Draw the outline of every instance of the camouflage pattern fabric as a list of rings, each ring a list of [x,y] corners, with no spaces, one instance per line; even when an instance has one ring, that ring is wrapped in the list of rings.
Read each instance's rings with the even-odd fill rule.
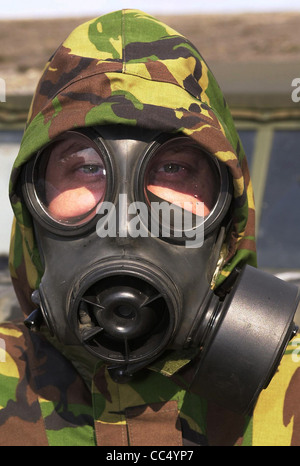
[[[223,96],[211,72],[200,54],[187,39],[153,17],[135,9],[115,12],[89,21],[75,29],[57,50],[47,64],[33,99],[19,154],[14,165],[10,182],[10,196],[15,216],[11,239],[10,268],[14,286],[24,314],[34,309],[29,295],[39,284],[43,270],[34,236],[31,218],[20,196],[20,175],[23,165],[41,148],[59,134],[70,129],[92,125],[122,124],[188,135],[228,166],[233,179],[234,191],[232,227],[224,243],[212,286],[218,286],[237,264],[246,263],[256,265],[253,193],[245,155]],[[183,384],[188,378],[188,366],[183,367],[180,381],[149,368],[145,376],[123,385],[116,384],[108,376],[104,365],[68,354],[47,336],[31,333],[21,324],[0,325],[0,445],[163,445],[250,445],[263,444],[286,445],[300,443],[297,430],[299,408],[294,402],[293,392],[299,372],[299,362],[293,358],[294,346],[287,354],[269,388],[261,395],[253,416],[243,417],[226,412],[188,392]]]
[[[69,361],[47,339],[28,331],[23,324],[6,324],[0,325],[0,445],[35,446],[188,446],[196,445],[209,446],[279,446],[300,445],[300,411],[297,393],[300,370],[300,338],[296,338],[290,343],[277,373],[266,390],[261,394],[252,416],[242,416],[229,412],[190,393],[162,374],[149,372],[145,377],[123,385],[115,384],[106,373],[105,366],[100,363],[95,365],[91,388],[87,386]]]

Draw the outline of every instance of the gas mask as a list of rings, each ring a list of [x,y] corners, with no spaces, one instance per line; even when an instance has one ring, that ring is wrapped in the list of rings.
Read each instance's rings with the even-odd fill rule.
[[[23,175],[23,196],[34,220],[35,233],[44,267],[44,273],[39,287],[31,296],[38,308],[24,321],[29,328],[36,331],[44,320],[52,333],[65,345],[82,345],[87,351],[105,362],[112,378],[119,383],[127,382],[133,375],[152,363],[169,350],[195,350],[194,376],[190,389],[200,395],[211,399],[229,409],[245,413],[251,409],[262,389],[266,387],[277,368],[287,344],[296,331],[293,318],[299,300],[297,287],[249,266],[234,271],[219,290],[212,291],[211,282],[230,221],[232,194],[231,180],[228,168],[185,135],[162,135],[155,132],[116,126],[85,129],[64,133],[41,151],[26,164]]]

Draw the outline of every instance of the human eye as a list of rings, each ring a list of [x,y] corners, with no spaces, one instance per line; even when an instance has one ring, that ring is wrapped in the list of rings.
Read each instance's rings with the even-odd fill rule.
[[[195,170],[195,166],[187,160],[179,157],[171,158],[162,158],[160,161],[159,159],[153,163],[150,171],[149,172],[149,182],[155,184],[159,184],[163,183],[174,184],[174,187],[179,184],[185,182],[185,183],[194,176]]]
[[[168,162],[159,167],[157,167],[156,171],[159,173],[170,174],[168,175],[179,174],[183,174],[187,173],[187,167],[186,167],[181,164],[177,162]]]
[[[92,182],[102,178],[106,176],[106,172],[104,164],[102,159],[98,153],[92,148],[87,148],[71,154],[66,155],[61,161],[61,165],[64,172],[65,176],[71,179],[77,180],[79,182]]]
[[[99,176],[99,177],[103,176],[103,178],[106,174],[106,171],[103,165],[101,164],[86,164],[77,168],[78,172],[79,172],[83,175],[88,176]]]
[[[167,202],[182,206],[185,202],[192,203],[191,211],[196,213],[196,202],[203,202],[205,216],[209,213],[213,206],[217,195],[218,183],[217,175],[213,165],[210,161],[209,155],[204,152],[201,148],[195,147],[188,144],[176,145],[176,142],[171,142],[169,146],[163,146],[153,155],[145,172],[144,185],[144,191],[149,203],[152,195],[160,198]]]
[[[41,170],[39,175],[41,190],[45,207],[51,216],[59,221],[76,222],[79,216],[84,216],[93,210],[104,198],[106,190],[106,166],[102,154],[93,147],[86,147],[82,144],[74,143],[69,144],[69,141],[65,141],[55,146],[48,156],[46,167]],[[85,221],[88,217],[84,217]]]

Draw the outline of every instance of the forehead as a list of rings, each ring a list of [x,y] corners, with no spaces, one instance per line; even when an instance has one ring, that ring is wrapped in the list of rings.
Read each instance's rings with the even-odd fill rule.
[[[97,155],[101,157],[110,154],[113,158],[125,160],[124,156],[129,154],[133,161],[142,156],[149,150],[152,154],[152,160],[157,156],[168,161],[172,158],[176,161],[180,157],[196,164],[197,160],[203,163],[203,159],[209,159],[212,157],[201,146],[187,136],[180,134],[172,136],[167,134],[147,134],[147,137],[141,138],[138,130],[134,139],[135,132],[131,131],[125,132],[119,131],[119,128],[114,128],[107,131],[101,128],[96,131],[94,128],[90,131],[86,132],[68,132],[62,135],[56,140],[52,141],[45,149],[40,152],[45,164],[51,155],[51,161],[59,162],[81,157],[83,158],[95,156]]]
[[[83,135],[74,134],[63,136],[49,144],[47,147],[40,151],[39,155],[39,159],[43,159],[45,164],[51,163],[51,165],[62,162],[78,158],[99,157],[99,152],[92,140],[88,138]]]
[[[193,156],[197,157],[202,156],[207,156],[206,152],[198,145],[192,144],[188,141],[180,141],[172,140],[162,145],[162,146],[157,149],[156,153],[161,155],[165,154],[166,155],[174,155]]]

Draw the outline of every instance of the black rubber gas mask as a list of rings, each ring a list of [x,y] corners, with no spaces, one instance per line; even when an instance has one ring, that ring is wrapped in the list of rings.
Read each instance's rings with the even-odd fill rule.
[[[34,219],[35,232],[44,267],[44,273],[39,288],[32,295],[39,308],[25,322],[30,328],[37,329],[43,319],[53,334],[65,345],[81,345],[89,352],[107,363],[112,378],[119,383],[126,382],[132,375],[156,360],[168,350],[195,350],[195,376],[190,389],[229,408],[242,412],[249,410],[276,370],[286,345],[295,331],[293,320],[298,301],[298,288],[248,266],[232,274],[220,291],[212,292],[211,282],[230,220],[231,182],[228,169],[186,136],[172,136],[122,127],[103,127],[67,132],[42,150],[24,167],[23,190],[26,203]]]

